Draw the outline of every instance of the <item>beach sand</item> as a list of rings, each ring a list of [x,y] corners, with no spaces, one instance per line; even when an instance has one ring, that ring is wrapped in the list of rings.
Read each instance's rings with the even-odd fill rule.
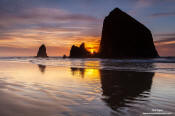
[[[37,65],[37,64],[7,61],[0,61],[0,116],[97,116],[124,115],[141,115],[145,112],[153,112],[152,109],[160,109],[166,112],[174,113],[175,101],[175,94],[174,90],[175,86],[175,74],[162,73],[146,72],[121,71],[111,70],[102,70],[95,68],[73,68],[69,67]],[[136,78],[139,82],[132,82],[132,78]],[[144,78],[144,82],[137,79],[140,78]]]

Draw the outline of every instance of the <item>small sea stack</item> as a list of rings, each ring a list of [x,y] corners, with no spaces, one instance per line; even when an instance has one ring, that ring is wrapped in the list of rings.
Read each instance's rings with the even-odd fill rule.
[[[154,45],[154,44],[151,32],[149,29],[139,22],[118,8],[117,8],[110,12],[110,13],[104,20],[102,32],[101,42],[100,44],[99,57],[102,58],[152,58],[159,57],[158,53]]]
[[[68,57],[64,54],[62,58],[66,58]]]
[[[38,52],[36,57],[47,58],[48,56],[47,55],[46,48],[44,44],[42,44],[39,48]]]
[[[73,58],[86,58],[91,56],[89,51],[86,50],[85,45],[83,42],[80,46],[81,47],[78,47],[74,45],[72,45],[70,52],[70,56],[68,57]]]

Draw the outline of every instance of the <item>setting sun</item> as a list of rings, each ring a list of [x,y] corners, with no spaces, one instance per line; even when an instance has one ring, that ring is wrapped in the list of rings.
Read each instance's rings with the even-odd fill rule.
[[[92,44],[88,44],[87,43],[86,48],[91,54],[93,54],[98,51],[97,45]]]
[[[94,49],[90,49],[90,53],[93,54],[94,54]]]

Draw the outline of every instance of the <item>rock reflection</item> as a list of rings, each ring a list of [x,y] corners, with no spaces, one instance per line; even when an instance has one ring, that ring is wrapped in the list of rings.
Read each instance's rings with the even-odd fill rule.
[[[38,64],[39,69],[41,73],[44,73],[46,68],[46,67],[47,66]]]
[[[71,67],[71,71],[73,76],[78,75],[82,77],[83,78],[84,78],[85,70],[84,68],[75,68]]]
[[[152,72],[143,72],[125,71],[107,70],[101,70],[95,69],[99,71],[99,78],[101,79],[102,95],[103,96],[102,100],[112,109],[116,111],[117,111],[118,108],[123,107],[129,107],[133,105],[131,104],[138,100],[142,101],[146,100],[147,97],[149,97],[150,90],[152,85],[152,80],[154,76],[154,73]],[[88,77],[87,73],[86,75],[86,70],[88,69],[78,68],[71,68],[72,74],[73,75],[77,74],[77,73],[81,75],[81,77]]]
[[[120,71],[106,70],[102,70],[100,71],[101,77],[101,81],[103,93],[104,98],[103,99],[107,104],[109,106],[114,110],[116,110],[120,107],[127,107],[132,106],[132,104],[136,99],[137,97],[137,100],[144,100],[143,98],[147,97],[149,96],[149,92],[151,88],[152,83],[152,79],[154,75],[154,73],[150,72],[142,72],[124,71]]]

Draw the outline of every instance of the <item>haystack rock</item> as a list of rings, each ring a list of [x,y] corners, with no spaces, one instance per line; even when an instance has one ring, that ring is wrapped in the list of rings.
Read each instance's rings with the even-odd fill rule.
[[[105,19],[103,25],[102,36],[100,46],[99,54],[101,58],[152,58],[159,57],[158,53],[154,45],[152,35],[150,30],[142,24],[124,12],[117,8],[116,7]]]
[[[42,45],[41,45],[38,51],[37,56],[37,57],[41,57],[44,58],[48,57],[46,52],[46,48],[44,44]]]
[[[86,58],[90,56],[90,53],[86,50],[85,45],[83,42],[80,46],[81,47],[78,47],[74,45],[72,46],[70,52],[70,56],[68,57],[73,58]]]

